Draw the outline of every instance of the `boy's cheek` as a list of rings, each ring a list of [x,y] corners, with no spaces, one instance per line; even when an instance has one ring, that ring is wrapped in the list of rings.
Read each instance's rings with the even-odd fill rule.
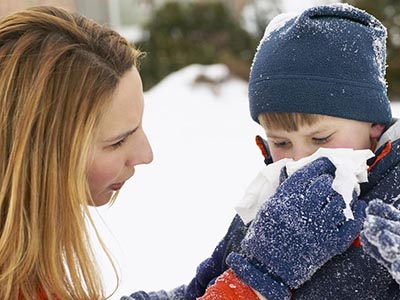
[[[334,141],[324,147],[329,148],[347,148],[356,150],[369,149],[371,148],[371,141],[369,137],[366,137],[365,139],[358,137],[355,137],[351,138],[347,138],[339,140]]]
[[[288,154],[284,151],[277,149],[273,149],[271,146],[270,151],[270,152],[273,162],[276,162],[284,158],[288,158]]]

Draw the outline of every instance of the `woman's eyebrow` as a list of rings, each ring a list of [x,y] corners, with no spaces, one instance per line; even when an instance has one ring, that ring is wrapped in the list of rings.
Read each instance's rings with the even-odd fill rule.
[[[109,143],[112,142],[117,141],[123,139],[132,134],[140,127],[137,127],[133,129],[118,135],[118,136],[113,137],[104,141],[105,142]]]

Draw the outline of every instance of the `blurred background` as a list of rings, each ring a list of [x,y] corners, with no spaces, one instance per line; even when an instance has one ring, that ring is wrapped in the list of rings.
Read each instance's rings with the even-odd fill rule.
[[[167,290],[188,282],[192,278],[199,263],[209,256],[226,231],[235,213],[234,206],[240,200],[249,184],[263,166],[263,159],[254,142],[254,135],[263,133],[260,127],[249,117],[247,95],[247,81],[252,59],[267,22],[280,12],[298,11],[312,5],[338,2],[323,0],[184,0],[178,1],[149,0],[0,0],[0,16],[31,6],[42,5],[56,5],[78,12],[116,30],[147,54],[141,65],[141,73],[145,90],[145,102],[144,127],[154,151],[154,161],[149,165],[137,167],[134,178],[126,183],[114,205],[91,209],[101,235],[113,254],[121,275],[120,287],[110,299],[115,300],[136,290]],[[387,76],[394,117],[400,115],[400,70],[400,0],[348,0],[353,4],[373,14],[387,26],[389,32]],[[117,280],[99,247],[95,242],[95,250],[100,262],[101,271],[109,292],[113,291]]]
[[[281,12],[300,8],[310,4],[340,2],[325,0],[316,1],[304,0],[300,1],[290,0],[177,0],[173,1],[165,0],[1,0],[0,7],[0,16],[31,6],[40,5],[55,5],[78,11],[89,18],[93,19],[102,24],[106,24],[119,32],[141,49],[148,53],[148,58],[144,60],[141,72],[145,90],[149,89],[169,74],[193,63],[206,64],[222,63],[227,65],[232,74],[246,80],[250,64],[257,44],[264,31],[265,26],[272,17]],[[347,2],[365,10],[377,17],[388,29],[389,34],[388,45],[388,64],[387,79],[389,83],[389,94],[393,99],[400,95],[400,0],[348,0]]]

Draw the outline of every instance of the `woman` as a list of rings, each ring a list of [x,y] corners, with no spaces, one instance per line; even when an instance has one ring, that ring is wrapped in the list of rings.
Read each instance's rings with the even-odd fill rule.
[[[136,67],[141,54],[116,33],[78,15],[50,7],[37,7],[3,18],[0,22],[0,177],[1,186],[0,195],[0,299],[105,299],[104,291],[89,240],[87,224],[93,225],[87,205],[102,205],[112,200],[125,181],[133,175],[136,165],[150,163],[152,159],[152,151],[142,127],[143,97],[141,80]]]

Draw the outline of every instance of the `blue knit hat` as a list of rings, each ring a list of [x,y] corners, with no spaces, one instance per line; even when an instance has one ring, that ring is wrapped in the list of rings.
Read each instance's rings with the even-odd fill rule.
[[[269,24],[255,56],[250,74],[249,91],[250,110],[252,118],[257,122],[259,114],[266,112],[292,112],[318,114],[374,123],[389,123],[391,119],[391,110],[387,94],[387,87],[385,79],[386,57],[386,29],[376,18],[361,10],[347,4],[335,4],[331,5],[314,7],[297,16],[287,17],[280,15]]]

